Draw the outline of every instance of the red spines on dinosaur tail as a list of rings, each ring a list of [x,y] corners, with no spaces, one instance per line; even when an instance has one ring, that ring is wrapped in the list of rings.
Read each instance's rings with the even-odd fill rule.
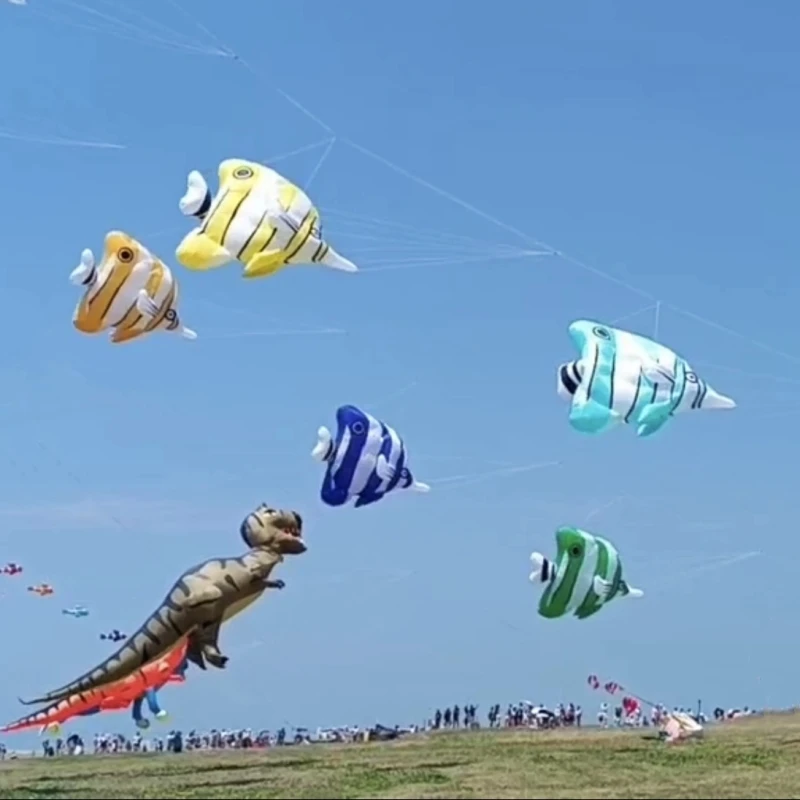
[[[184,640],[162,657],[151,662],[122,679],[86,692],[76,693],[60,701],[53,703],[40,711],[22,718],[1,728],[0,732],[11,732],[63,723],[72,718],[98,708],[102,710],[116,710],[126,708],[138,697],[150,689],[158,690],[169,682],[183,680],[180,676],[174,675],[175,671],[184,659],[188,642]]]

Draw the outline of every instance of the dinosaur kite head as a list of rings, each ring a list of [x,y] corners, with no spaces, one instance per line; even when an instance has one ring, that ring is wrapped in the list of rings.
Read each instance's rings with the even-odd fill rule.
[[[302,554],[308,548],[302,538],[302,518],[297,512],[272,508],[263,503],[245,518],[240,528],[240,533],[244,541],[252,549],[260,548],[273,550],[281,554]]]

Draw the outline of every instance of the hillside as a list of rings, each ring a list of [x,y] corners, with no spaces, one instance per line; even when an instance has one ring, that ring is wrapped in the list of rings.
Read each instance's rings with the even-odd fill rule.
[[[709,731],[705,742],[672,747],[659,744],[650,732],[600,732],[596,731],[552,732],[502,731],[424,735],[404,741],[382,744],[305,746],[271,751],[64,758],[57,760],[32,759],[0,765],[0,798],[574,798],[800,798],[800,713],[784,713],[732,722]]]

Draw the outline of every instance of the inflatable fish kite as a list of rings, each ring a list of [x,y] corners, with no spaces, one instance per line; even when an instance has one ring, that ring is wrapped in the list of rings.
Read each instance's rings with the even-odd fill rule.
[[[560,366],[558,373],[558,395],[571,401],[570,423],[575,430],[587,434],[599,434],[618,424],[635,424],[639,436],[649,436],[661,429],[676,413],[692,410],[731,409],[736,405],[733,400],[718,393],[696,374],[685,360],[666,347],[643,336],[587,320],[579,320],[569,325],[569,333],[580,354],[579,359]]]
[[[22,566],[13,562],[10,562],[2,568],[2,574],[10,576],[16,575],[22,572],[23,570]]]
[[[28,586],[28,591],[39,595],[43,597],[51,595],[54,593],[54,589],[48,584],[43,583],[35,586]]]
[[[99,637],[102,640],[108,640],[114,642],[122,641],[127,638],[127,635],[123,633],[116,629],[115,629],[107,634],[101,633]]]
[[[239,159],[227,159],[218,168],[219,188],[213,197],[202,175],[194,170],[188,176],[186,193],[179,203],[183,215],[196,217],[202,223],[186,236],[176,250],[177,260],[186,267],[195,270],[208,270],[236,260],[244,264],[243,277],[250,278],[269,276],[289,265],[318,264],[349,272],[358,271],[353,263],[339,255],[323,238],[319,213],[305,193],[273,170],[260,164]]]
[[[74,606],[76,607],[62,609],[62,614],[72,616],[77,618],[84,617],[89,615],[89,610],[82,606]]]
[[[556,531],[557,555],[554,562],[537,552],[532,553],[531,558],[534,568],[529,577],[533,583],[542,583],[546,586],[540,599],[538,611],[540,615],[547,618],[558,618],[571,613],[583,620],[595,613],[617,596],[641,597],[643,592],[630,586],[622,577],[622,567],[618,552],[611,543],[604,539],[577,528],[563,527]]]
[[[182,682],[185,678],[187,641],[183,641],[161,658],[151,662],[124,678],[97,688],[70,695],[66,698],[53,703],[40,711],[22,718],[1,728],[0,732],[12,732],[40,726],[56,733],[59,725],[76,716],[86,716],[106,710],[120,710],[134,704],[134,718],[138,726],[144,728],[149,726],[149,721],[141,717],[141,702],[149,692],[155,692],[169,682]],[[162,720],[167,715],[159,708],[156,702],[157,711],[153,714]]]
[[[71,273],[70,280],[73,284],[85,287],[85,292],[74,311],[73,324],[81,333],[94,334],[111,328],[110,340],[114,343],[126,342],[157,330],[175,332],[187,339],[196,339],[195,332],[183,326],[177,311],[178,299],[178,287],[170,269],[139,242],[121,231],[111,231],[106,235],[103,258],[98,268],[92,250],[86,249],[82,252],[80,264]]]
[[[427,484],[416,482],[406,464],[407,455],[404,443],[394,429],[354,406],[341,406],[336,412],[337,432],[335,440],[325,426],[318,428],[318,442],[312,452],[312,457],[327,464],[321,492],[321,500],[329,506],[341,506],[354,496],[354,506],[359,507],[374,503],[396,488],[427,492],[430,488]]]

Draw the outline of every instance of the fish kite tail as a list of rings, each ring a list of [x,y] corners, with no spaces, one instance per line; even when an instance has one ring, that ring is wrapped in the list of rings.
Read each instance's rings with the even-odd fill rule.
[[[318,263],[320,263],[331,268],[348,272],[357,272],[358,268],[354,263],[340,255],[332,248],[328,246],[328,250]]]
[[[87,248],[82,251],[80,262],[70,275],[70,282],[78,286],[92,286],[96,280],[95,258],[91,250]]]
[[[327,461],[331,456],[333,449],[333,438],[330,432],[325,426],[321,426],[317,431],[318,441],[311,453],[312,458],[318,461],[323,462]]]
[[[644,596],[644,592],[637,588],[631,586],[624,581],[622,583],[623,593],[625,596],[629,596],[635,598],[640,598]]]
[[[181,324],[179,328],[179,332],[182,337],[188,340],[193,340],[197,339],[197,333],[193,330]]]

